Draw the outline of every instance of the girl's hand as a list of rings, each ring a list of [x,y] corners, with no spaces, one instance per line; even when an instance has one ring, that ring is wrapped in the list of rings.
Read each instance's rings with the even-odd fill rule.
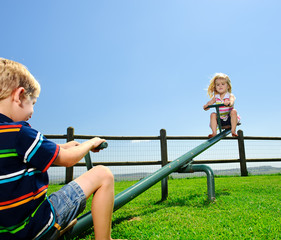
[[[210,105],[206,104],[203,106],[203,108],[205,111],[209,110],[208,106]]]
[[[205,111],[209,110],[208,106],[212,105],[216,102],[216,98],[214,96],[212,99],[203,106],[203,108]]]
[[[225,101],[224,99],[224,105],[226,106],[230,106],[230,102],[227,98]]]

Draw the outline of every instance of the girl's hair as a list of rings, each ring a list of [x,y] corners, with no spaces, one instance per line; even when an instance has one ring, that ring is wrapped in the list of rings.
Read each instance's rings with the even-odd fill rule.
[[[22,87],[25,89],[24,94],[26,96],[38,97],[40,93],[41,87],[40,89],[40,84],[38,82],[32,75],[25,66],[17,62],[10,60],[2,58],[0,58],[0,100],[2,100],[8,97],[12,94],[14,90],[20,87]]]
[[[209,98],[213,98],[215,94],[217,94],[216,90],[216,86],[215,86],[217,78],[218,79],[224,79],[228,85],[228,91],[230,94],[232,90],[231,81],[230,79],[226,74],[222,73],[216,73],[212,79],[210,80],[210,84],[207,90],[207,94],[211,97]]]

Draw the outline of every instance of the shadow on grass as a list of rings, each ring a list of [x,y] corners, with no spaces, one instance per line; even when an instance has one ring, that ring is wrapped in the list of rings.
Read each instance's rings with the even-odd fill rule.
[[[214,202],[208,199],[207,193],[205,194],[189,194],[183,197],[171,197],[164,201],[160,201],[156,203],[167,207],[184,206],[201,207],[203,208]]]
[[[120,224],[125,221],[132,221],[140,219],[144,216],[149,214],[154,213],[162,209],[167,208],[180,206],[189,206],[199,208],[207,208],[212,204],[216,203],[208,199],[207,193],[203,194],[189,194],[183,197],[173,197],[166,199],[168,200],[154,202],[151,207],[144,208],[142,211],[139,211],[135,213],[128,213],[128,214],[124,216],[124,215],[117,218],[112,222],[112,227],[116,226]],[[231,194],[228,189],[224,189],[220,190],[216,190],[216,200],[220,198],[222,196],[227,196],[231,195]],[[93,234],[93,230],[94,229],[90,228],[82,234],[76,239],[79,239],[87,237],[91,234]]]
[[[167,207],[182,206],[190,206],[200,208],[200,207],[204,208],[208,207],[212,204],[213,204],[222,196],[227,196],[231,195],[231,194],[228,189],[224,189],[222,190],[217,190],[215,194],[215,200],[213,201],[209,200],[208,197],[207,193],[203,194],[190,194],[183,197],[173,197],[169,198],[166,200],[162,201],[162,200],[157,202],[156,204],[159,204]]]
[[[221,196],[227,196],[231,195],[231,194],[228,189],[224,189],[220,190],[217,190],[216,193],[216,199],[220,197]]]
[[[138,218],[144,216],[148,214],[154,213],[158,211],[166,208],[186,206],[197,207],[205,208],[212,204],[213,202],[209,200],[207,194],[201,195],[203,194],[190,194],[184,197],[172,198],[167,198],[169,199],[163,201],[161,200],[159,201],[154,203],[153,206],[145,208],[144,210],[136,212],[137,213],[129,213],[125,216],[120,217],[114,220],[112,226],[117,225],[123,222],[124,221],[130,221],[133,219]]]
[[[128,213],[124,213],[125,216],[121,216],[115,219],[112,223],[113,227],[115,225],[117,225],[124,221],[130,221],[134,219],[136,219],[143,216],[154,213],[164,208],[165,208],[165,206],[159,205],[156,203],[157,204],[152,204],[152,206],[148,207],[145,208],[145,207],[140,210],[138,210],[132,213],[126,212]]]
[[[125,221],[129,221],[137,217],[135,216],[137,215],[126,215],[128,216],[118,218],[112,222],[112,227],[114,227],[114,226],[119,224]],[[140,214],[142,215],[138,215],[138,217],[140,216],[147,215],[145,214]]]

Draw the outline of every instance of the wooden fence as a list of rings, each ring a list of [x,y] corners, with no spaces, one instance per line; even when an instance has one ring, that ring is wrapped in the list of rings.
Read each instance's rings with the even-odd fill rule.
[[[93,162],[93,165],[118,166],[155,165],[159,165],[164,166],[169,162],[168,155],[167,140],[207,140],[207,137],[193,136],[167,136],[165,129],[160,129],[160,136],[98,136],[107,140],[156,140],[160,141],[161,160],[157,161],[139,161],[110,162]],[[247,162],[274,162],[281,161],[281,158],[268,158],[250,159],[246,158],[246,156],[244,140],[274,140],[281,141],[281,137],[262,137],[244,136],[242,130],[238,130],[238,138],[228,137],[224,138],[224,140],[237,141],[238,145],[239,157],[238,159],[214,160],[202,160],[198,161],[194,160],[192,164],[210,164],[233,163],[240,163],[240,168],[241,176],[248,176]],[[49,139],[64,139],[68,142],[74,140],[85,140],[90,139],[96,136],[88,135],[74,135],[74,128],[68,127],[66,135],[44,135]],[[73,167],[70,167],[66,168],[65,183],[67,183],[73,180]],[[74,166],[86,166],[86,163],[78,163]]]

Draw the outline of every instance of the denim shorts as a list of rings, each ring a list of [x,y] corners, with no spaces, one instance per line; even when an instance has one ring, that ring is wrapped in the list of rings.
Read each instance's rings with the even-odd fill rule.
[[[86,205],[86,197],[83,191],[79,185],[74,181],[73,181],[68,184],[64,186],[58,191],[53,193],[49,196],[49,200],[51,203],[56,213],[56,223],[61,226],[61,230],[63,229],[85,209]],[[54,239],[57,233],[57,229],[54,227],[44,235],[43,239]]]

